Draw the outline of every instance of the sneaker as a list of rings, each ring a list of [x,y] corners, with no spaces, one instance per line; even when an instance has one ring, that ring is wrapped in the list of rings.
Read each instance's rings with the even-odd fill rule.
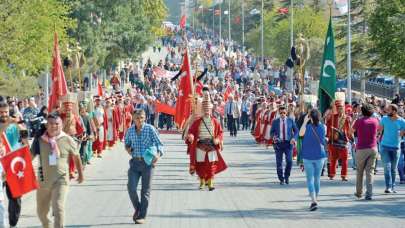
[[[211,187],[210,186],[209,191],[214,191],[215,189],[215,187]]]
[[[285,182],[285,184],[289,185],[289,179],[286,179]]]
[[[135,222],[137,224],[145,224],[146,222],[147,221],[143,218],[138,218],[140,219],[136,219]]]
[[[392,193],[392,190],[391,189],[387,189],[383,192],[387,194]]]
[[[354,195],[356,198],[356,200],[360,200],[362,197],[362,196],[356,193],[354,193]]]
[[[390,191],[393,193],[397,193],[397,191],[393,189]]]
[[[318,209],[318,207],[317,203],[311,203],[310,208],[309,207],[310,211],[314,211]]]
[[[284,185],[284,181],[280,181],[280,185]]]
[[[372,200],[372,197],[371,196],[367,196],[366,195],[365,200],[370,201]]]

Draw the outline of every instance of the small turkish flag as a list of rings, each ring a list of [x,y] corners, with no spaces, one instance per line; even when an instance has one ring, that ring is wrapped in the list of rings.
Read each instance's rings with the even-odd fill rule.
[[[32,160],[28,146],[26,146],[12,152],[1,158],[1,162],[3,167],[6,174],[6,181],[10,188],[13,198],[21,197],[22,195],[38,188],[38,185],[32,164]]]
[[[184,14],[181,18],[181,19],[179,23],[181,29],[184,29],[186,26],[186,17]]]
[[[103,89],[100,81],[98,79],[97,86],[97,95],[101,97],[103,96]]]

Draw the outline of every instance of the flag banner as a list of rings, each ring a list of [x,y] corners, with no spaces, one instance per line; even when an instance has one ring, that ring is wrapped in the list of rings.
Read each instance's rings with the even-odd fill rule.
[[[284,8],[280,8],[278,9],[278,13],[284,15],[289,13],[289,9],[285,7]]]
[[[336,66],[335,53],[334,38],[332,23],[332,18],[330,17],[327,34],[325,41],[323,58],[321,68],[320,79],[318,93],[320,111],[323,113],[329,108],[332,101],[335,100],[336,84]]]
[[[181,29],[184,29],[186,26],[186,15],[183,15],[181,18],[180,22],[179,23]]]
[[[234,92],[231,86],[229,85],[228,85],[224,94],[224,101],[226,102],[230,94],[232,94]]]
[[[159,78],[169,78],[169,79],[173,77],[177,74],[177,72],[169,71],[166,70],[160,67],[156,66],[154,67],[153,68],[153,73]]]
[[[179,129],[182,129],[185,122],[191,114],[192,108],[193,89],[192,82],[193,84],[192,78],[188,56],[188,52],[186,49],[183,59],[183,63],[181,68],[181,72],[183,72],[180,77],[180,82],[178,88],[178,95],[176,103],[176,111],[174,119]]]
[[[97,95],[101,97],[103,97],[103,90],[102,85],[99,79],[97,82]]]
[[[53,60],[52,63],[52,85],[51,92],[48,105],[48,112],[52,112],[56,105],[57,105],[59,98],[66,95],[68,91],[62,64],[61,61],[60,52],[58,44],[58,37],[56,32],[55,31],[54,38]]]
[[[161,113],[163,113],[174,116],[176,112],[176,109],[174,107],[170,106],[167,104],[163,104],[158,101],[156,101],[155,104],[156,112]]]
[[[28,146],[20,148],[17,150],[8,154],[1,158],[1,162],[6,175],[7,184],[9,185],[13,198],[17,198],[29,192],[38,188],[38,184],[36,178],[33,167],[32,162],[30,151]]]

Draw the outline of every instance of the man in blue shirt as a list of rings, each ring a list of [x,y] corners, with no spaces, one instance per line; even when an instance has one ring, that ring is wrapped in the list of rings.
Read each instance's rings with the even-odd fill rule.
[[[380,145],[380,149],[381,157],[384,167],[384,172],[385,182],[386,186],[385,193],[397,193],[394,189],[395,185],[396,171],[398,165],[400,153],[400,139],[405,133],[405,120],[398,115],[398,106],[394,104],[390,104],[388,107],[388,115],[383,117],[380,122],[380,126],[379,131],[383,132],[382,139]]]
[[[151,183],[154,168],[157,161],[162,154],[162,143],[155,128],[151,125],[145,123],[146,115],[143,109],[137,109],[134,113],[133,118],[135,122],[128,130],[125,136],[125,146],[126,150],[131,157],[130,163],[130,167],[128,171],[128,192],[135,211],[133,218],[134,222],[138,224],[144,224],[147,212],[150,197]],[[158,152],[154,158],[151,165],[147,164],[144,159],[146,155],[146,151],[155,146]],[[137,192],[137,188],[139,181],[142,177],[141,201],[139,199]]]

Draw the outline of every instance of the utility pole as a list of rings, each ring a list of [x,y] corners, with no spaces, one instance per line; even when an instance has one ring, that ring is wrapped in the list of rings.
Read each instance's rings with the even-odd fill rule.
[[[263,70],[264,68],[264,0],[262,0],[261,3],[261,64]]]
[[[348,8],[348,14],[347,12],[348,18],[348,33],[347,40],[348,44],[347,49],[347,101],[348,101],[350,105],[352,101],[351,76],[351,11],[350,13],[351,7],[350,0],[347,0]]]

